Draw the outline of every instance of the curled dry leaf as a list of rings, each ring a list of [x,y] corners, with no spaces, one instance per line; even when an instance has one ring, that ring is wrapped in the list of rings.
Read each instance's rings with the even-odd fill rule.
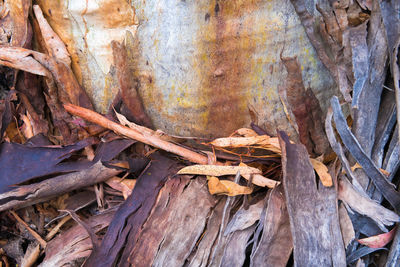
[[[351,169],[353,172],[357,169],[362,169],[362,167],[358,162],[354,164],[351,168]],[[387,176],[390,176],[390,172],[387,171],[381,168],[379,168],[382,173]]]
[[[380,234],[375,236],[372,236],[367,238],[359,239],[358,242],[371,248],[381,248],[388,244],[394,237],[396,232],[397,226],[387,233]]]
[[[242,137],[236,137],[220,138],[216,139],[210,143],[212,145],[218,147],[234,147],[232,148],[241,147],[256,146],[256,147],[265,149],[280,154],[281,152],[278,139],[274,137],[271,137],[267,135],[260,135],[262,136]]]
[[[179,172],[178,170],[178,174],[194,174],[198,175],[217,176],[232,175],[236,175],[238,171],[242,175],[244,175],[249,174],[247,175],[256,174],[261,174],[260,170],[256,168],[245,166],[229,166],[207,165],[192,165],[182,168]]]
[[[311,163],[314,169],[317,173],[320,179],[322,184],[326,187],[331,187],[333,184],[332,178],[328,171],[328,168],[321,162],[315,159],[310,158]]]
[[[242,195],[246,194],[250,194],[252,193],[252,189],[248,187],[239,185],[231,181],[227,180],[219,180],[217,177],[213,176],[209,176],[207,177],[208,181],[208,186],[210,194],[222,194],[230,196]]]
[[[106,181],[107,185],[118,191],[122,192],[124,199],[126,200],[127,198],[131,193],[136,183],[136,180],[132,179],[123,179],[115,176]]]

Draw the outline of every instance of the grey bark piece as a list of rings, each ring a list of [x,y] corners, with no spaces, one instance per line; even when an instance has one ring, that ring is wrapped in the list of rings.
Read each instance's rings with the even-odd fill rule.
[[[400,18],[398,14],[400,7],[400,2],[396,0],[391,0],[387,1],[379,1],[380,8],[383,16],[383,23],[385,24],[386,32],[386,36],[388,44],[389,55],[390,59],[391,72],[393,79],[395,91],[396,100],[397,108],[397,123],[400,124],[400,83],[399,85],[400,77],[400,73],[398,59],[398,55],[400,43]],[[400,131],[398,134],[400,138]]]
[[[399,162],[400,147],[398,135],[394,134],[391,141],[390,142],[389,147],[384,159],[382,168],[384,169],[390,173],[388,180],[391,181],[394,177],[399,166],[400,160]],[[399,131],[399,127],[398,124],[395,128],[395,133]]]
[[[251,205],[246,209],[245,210],[243,206],[235,213],[225,229],[224,235],[227,235],[231,233],[239,230],[243,230],[253,225],[256,221],[260,219],[260,216],[264,206],[264,201],[262,198],[260,201],[252,205]]]
[[[352,107],[357,109],[359,102],[359,97],[363,87],[368,77],[367,77],[369,65],[368,64],[368,48],[366,40],[367,36],[367,23],[364,23],[356,27],[349,29],[349,36],[352,53],[352,62],[354,75],[356,80],[353,86],[353,90]]]
[[[208,266],[212,258],[212,253],[216,243],[220,234],[220,225],[223,212],[226,201],[226,197],[222,198],[224,199],[220,199],[219,203],[213,209],[210,213],[212,213],[208,217],[207,223],[204,229],[204,234],[203,236],[197,245],[197,248],[193,251],[194,253],[189,258],[188,262],[188,266],[199,267],[203,267]]]
[[[365,196],[360,195],[353,187],[347,179],[343,175],[339,181],[338,198],[344,202],[354,210],[361,214],[372,218],[381,229],[383,231],[387,231],[384,225],[392,225],[396,222],[398,222],[400,217],[392,211],[382,206],[375,201]]]
[[[251,236],[254,232],[256,226],[253,225],[243,230],[239,230],[234,232],[230,234],[227,242],[222,260],[220,266],[223,267],[242,267],[246,258],[246,249],[248,245],[248,242]]]
[[[360,144],[367,156],[370,156],[375,137],[375,131],[380,103],[381,94],[386,75],[387,68],[388,48],[385,36],[385,31],[381,15],[376,3],[375,3],[372,11],[370,20],[367,40],[368,50],[368,62],[369,68],[366,80],[357,100],[357,108],[353,109],[354,114],[353,119],[354,119],[353,128],[354,136],[358,139]]]
[[[400,266],[400,232],[399,230],[400,228],[398,227],[397,231],[391,246],[387,261],[385,266],[388,267],[395,267]]]
[[[303,145],[291,144],[287,135],[283,132],[279,132],[278,137],[279,137],[282,150],[283,183],[289,216],[294,246],[294,258],[295,266],[346,266],[344,246],[339,223],[336,190],[335,186],[329,188],[325,187],[319,182],[316,185],[316,178],[307,151]]]
[[[381,105],[378,117],[378,123],[376,129],[375,136],[376,136],[374,145],[372,151],[371,157],[374,162],[378,167],[382,167],[384,155],[384,148],[386,144],[390,141],[389,139],[396,122],[396,105],[394,100],[393,102],[394,96],[393,92],[383,92],[381,100]]]
[[[358,178],[353,172],[351,169],[350,164],[346,156],[345,155],[344,150],[342,146],[336,139],[336,138],[332,124],[332,120],[333,114],[332,108],[328,109],[328,110],[325,122],[325,130],[329,141],[332,148],[337,155],[342,164],[342,165],[345,170],[347,175],[351,180],[351,181],[354,186],[362,195],[367,196],[363,188],[357,179]]]

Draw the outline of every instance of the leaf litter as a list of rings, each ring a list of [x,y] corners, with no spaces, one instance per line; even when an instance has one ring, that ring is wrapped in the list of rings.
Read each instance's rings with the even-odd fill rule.
[[[154,128],[136,90],[137,80],[130,76],[133,68],[125,61],[128,56],[124,42],[112,41],[113,55],[120,90],[109,113],[105,115],[97,113],[71,67],[71,57],[63,42],[47,22],[39,6],[31,6],[30,1],[22,1],[20,16],[7,12],[1,16],[2,26],[14,36],[0,46],[1,71],[16,76],[8,81],[9,93],[0,103],[0,159],[1,261],[5,264],[60,266],[65,264],[91,266],[144,266],[168,264],[174,266],[188,265],[199,266],[283,266],[376,265],[380,257],[389,266],[395,266],[399,259],[400,243],[399,233],[394,225],[399,222],[400,195],[398,191],[399,144],[394,107],[399,106],[398,28],[400,21],[392,12],[400,7],[393,1],[372,2],[368,1],[323,1],[316,7],[320,15],[308,13],[306,1],[292,0],[292,4],[318,56],[337,83],[338,92],[333,92],[328,113],[324,114],[317,96],[303,82],[302,66],[296,57],[281,56],[281,63],[288,73],[279,93],[286,114],[299,137],[288,137],[285,132],[267,133],[254,122],[247,128],[237,129],[232,135],[211,140],[202,138],[173,136]],[[39,49],[33,50],[31,30],[35,36]],[[29,244],[27,249],[17,248],[22,241]],[[385,88],[394,88],[394,92],[387,92]]]

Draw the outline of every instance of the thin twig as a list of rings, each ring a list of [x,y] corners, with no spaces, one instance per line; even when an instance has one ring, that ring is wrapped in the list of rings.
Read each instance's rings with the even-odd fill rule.
[[[30,228],[28,224],[24,221],[12,210],[10,210],[10,213],[14,216],[16,220],[22,224],[32,235],[40,244],[43,247],[41,248],[45,248],[47,246],[47,242],[37,233],[32,229]]]
[[[63,218],[62,219],[46,236],[45,239],[48,241],[50,241],[55,235],[64,224],[72,218],[69,216],[67,216]]]

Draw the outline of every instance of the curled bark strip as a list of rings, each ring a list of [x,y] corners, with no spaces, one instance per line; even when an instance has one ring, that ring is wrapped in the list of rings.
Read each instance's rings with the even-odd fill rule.
[[[47,77],[51,77],[50,72],[40,63],[38,61],[35,57],[41,54],[41,58],[47,58],[47,56],[38,52],[33,51],[22,48],[16,47],[10,47],[0,46],[0,65],[5,65],[5,66],[25,71],[31,73]]]
[[[342,146],[338,142],[336,139],[333,127],[332,126],[332,121],[333,113],[332,108],[328,108],[327,116],[325,122],[325,130],[329,141],[332,148],[339,158],[346,172],[347,176],[351,178],[351,182],[355,187],[362,195],[366,196],[366,194],[353,172],[347,159],[344,153]]]
[[[334,119],[336,126],[336,128],[344,144],[348,149],[352,155],[363,168],[367,174],[373,182],[377,188],[396,210],[400,210],[400,195],[395,189],[393,185],[387,179],[382,173],[375,165],[372,161],[365,153],[361,147],[359,143],[350,130],[347,125],[346,119],[344,117],[338,99],[335,95],[331,100],[331,104],[333,111]]]
[[[59,36],[55,33],[44,17],[41,8],[37,5],[33,5],[33,9],[41,31],[41,34],[46,45],[46,47],[50,55],[62,61],[70,66],[71,62],[70,56],[63,42]]]
[[[398,215],[392,211],[383,207],[369,197],[363,196],[358,193],[345,177],[341,177],[339,181],[338,192],[338,198],[341,200],[353,210],[372,219],[382,231],[387,231],[386,226],[392,225],[400,219]]]

